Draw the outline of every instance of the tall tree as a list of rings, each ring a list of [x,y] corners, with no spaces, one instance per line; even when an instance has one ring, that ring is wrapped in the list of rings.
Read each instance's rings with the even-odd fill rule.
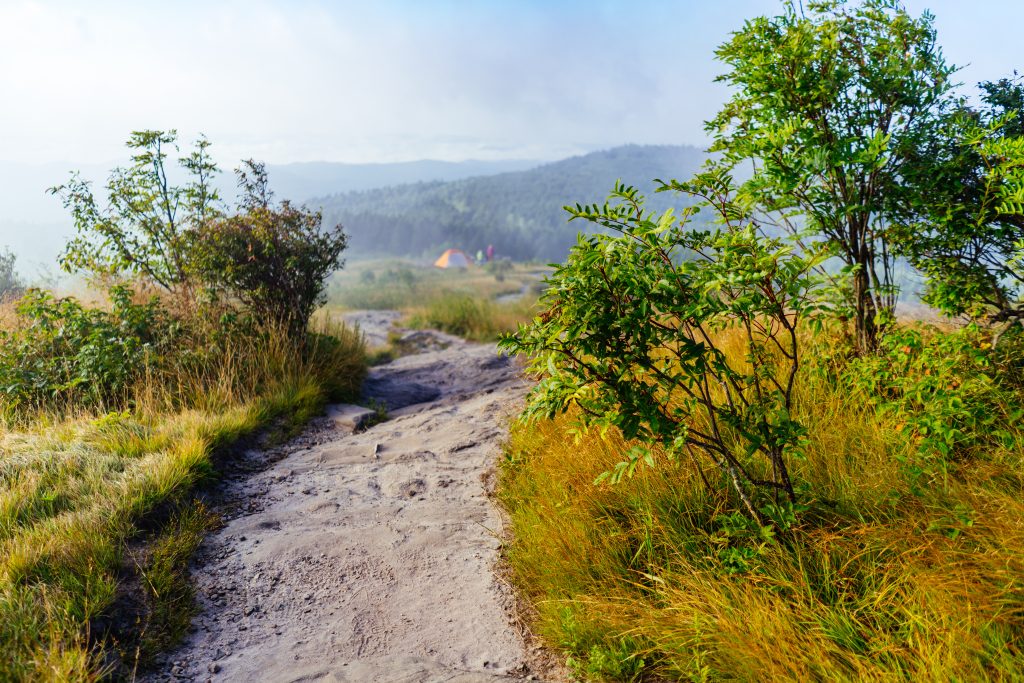
[[[824,0],[803,5],[789,0],[781,15],[750,20],[715,52],[731,70],[717,79],[733,87],[732,97],[706,128],[714,137],[712,151],[721,152],[719,163],[731,168],[751,164],[752,173],[741,189],[742,200],[760,208],[781,226],[814,239],[830,241],[852,277],[850,300],[857,343],[862,354],[875,348],[880,330],[891,317],[898,294],[893,281],[893,257],[888,230],[894,215],[891,198],[904,192],[905,167],[917,157],[909,152],[919,147],[930,120],[940,115],[951,91],[953,67],[947,66],[937,43],[931,14],[912,17],[898,0]]]

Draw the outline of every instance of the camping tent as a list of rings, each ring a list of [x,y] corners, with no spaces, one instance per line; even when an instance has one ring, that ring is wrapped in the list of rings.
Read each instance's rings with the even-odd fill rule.
[[[473,263],[472,259],[462,251],[458,249],[447,249],[434,263],[435,266],[441,268],[465,268],[469,266]]]

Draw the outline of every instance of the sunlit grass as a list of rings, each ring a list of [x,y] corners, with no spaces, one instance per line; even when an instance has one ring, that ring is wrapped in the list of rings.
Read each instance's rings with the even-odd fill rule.
[[[363,340],[350,329],[321,329],[304,352],[271,335],[258,340],[238,340],[217,367],[203,366],[140,390],[134,410],[103,415],[40,413],[27,429],[23,425],[0,428],[0,680],[90,681],[103,676],[117,659],[130,664],[140,652],[146,656],[180,636],[189,623],[191,591],[184,575],[188,557],[201,539],[205,519],[191,501],[196,488],[213,479],[217,457],[240,438],[270,428],[284,437],[320,410],[328,397],[340,398],[357,394],[366,367]],[[147,613],[137,629],[110,621],[124,572],[138,572],[143,589],[148,586]],[[144,567],[125,567],[128,542],[154,538]]]
[[[537,301],[546,267],[533,264],[517,264],[500,279],[482,267],[444,270],[408,261],[374,261],[352,264],[332,282],[330,305],[342,309],[389,309],[404,312],[403,324],[415,328],[434,328],[474,341],[494,341],[503,333],[515,330],[518,324],[530,320],[537,312]]]
[[[538,310],[536,300],[526,299],[505,303],[497,303],[491,300],[459,292],[443,292],[429,298],[425,303],[409,310],[405,323],[411,327],[437,329],[474,341],[495,341],[501,334],[514,331],[518,325],[532,319]]]
[[[903,467],[916,456],[897,415],[881,416],[823,377],[807,372],[798,396],[797,415],[809,431],[807,458],[793,464],[795,478],[807,485],[802,499],[810,506],[798,528],[772,542],[746,545],[755,551],[748,571],[733,571],[722,560],[723,549],[734,544],[717,518],[731,509],[718,493],[709,491],[691,460],[672,462],[659,452],[658,468],[641,470],[616,486],[595,486],[594,479],[621,459],[627,446],[615,432],[591,432],[577,440],[570,432],[571,416],[514,428],[502,468],[499,494],[512,519],[512,540],[506,554],[517,584],[535,612],[534,630],[585,679],[617,681],[652,676],[673,680],[1018,680],[1024,677],[1024,540],[1024,431],[1019,427],[1002,447],[975,449],[915,494]],[[705,468],[704,475],[715,482],[718,474]]]

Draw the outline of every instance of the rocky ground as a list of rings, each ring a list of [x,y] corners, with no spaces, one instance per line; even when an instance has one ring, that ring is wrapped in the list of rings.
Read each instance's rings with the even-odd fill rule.
[[[473,683],[538,680],[530,663],[535,661],[513,621],[513,595],[496,570],[503,524],[488,492],[510,415],[517,411],[527,388],[515,365],[492,345],[470,344],[437,332],[403,332],[407,345],[422,351],[372,369],[364,397],[387,404],[388,420],[360,429],[369,412],[338,405],[294,443],[275,452],[249,452],[226,477],[218,508],[227,523],[204,542],[193,567],[201,608],[188,640],[142,680],[252,681],[427,682]],[[384,341],[396,315],[369,311],[355,316],[374,344]]]

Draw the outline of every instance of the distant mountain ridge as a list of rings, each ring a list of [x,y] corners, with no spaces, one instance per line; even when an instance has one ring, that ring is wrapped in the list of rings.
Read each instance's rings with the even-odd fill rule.
[[[602,203],[617,179],[640,188],[649,198],[649,207],[659,210],[688,203],[685,199],[664,193],[655,196],[653,179],[689,178],[707,158],[702,150],[689,146],[654,146],[626,145],[542,165],[532,169],[445,182],[427,182],[338,194],[310,200],[308,205],[323,208],[326,222],[341,222],[350,236],[350,248],[354,255],[427,255],[454,246],[473,252],[493,243],[499,253],[518,260],[562,260],[581,229],[589,228],[581,224],[566,225],[565,205]]]
[[[74,231],[72,220],[56,198],[47,194],[48,188],[66,181],[71,170],[79,170],[84,178],[93,182],[98,198],[102,198],[102,188],[114,164],[77,164],[58,162],[35,164],[0,161],[0,248],[9,247],[19,256],[20,270],[27,275],[35,272],[38,263],[56,269],[56,257]],[[315,196],[424,181],[446,181],[533,168],[541,162],[535,160],[459,161],[418,160],[407,162],[381,163],[304,162],[268,166],[270,183],[276,197],[301,203]],[[225,168],[217,179],[216,185],[225,201],[233,202],[236,195],[235,180],[230,168]],[[127,165],[127,157],[119,164]]]
[[[268,174],[276,196],[296,201],[305,201],[311,198],[343,192],[363,191],[376,188],[421,182],[446,181],[518,171],[536,167],[543,162],[536,160],[502,160],[492,161],[470,160],[456,162],[432,160],[419,160],[407,162],[375,163],[305,162],[274,165],[268,165]]]
[[[517,259],[562,260],[583,224],[566,225],[565,204],[602,202],[617,179],[640,187],[650,197],[650,206],[661,210],[682,200],[665,194],[653,195],[653,178],[687,178],[704,162],[705,154],[695,147],[627,145],[544,164],[527,160],[443,162],[430,160],[376,164],[356,164],[321,162],[268,165],[269,180],[276,197],[323,208],[326,221],[342,223],[351,236],[350,249],[353,256],[372,255],[422,256],[437,253],[450,246],[474,252],[494,243],[498,253]],[[57,198],[46,194],[46,188],[64,181],[74,165],[56,164],[35,165],[0,162],[0,249],[7,245],[18,254],[21,273],[31,275],[40,263],[55,270],[57,257],[74,226]],[[94,164],[81,167],[84,176],[93,181],[99,195],[110,168]],[[234,200],[233,175],[225,171],[217,182],[224,198]]]

